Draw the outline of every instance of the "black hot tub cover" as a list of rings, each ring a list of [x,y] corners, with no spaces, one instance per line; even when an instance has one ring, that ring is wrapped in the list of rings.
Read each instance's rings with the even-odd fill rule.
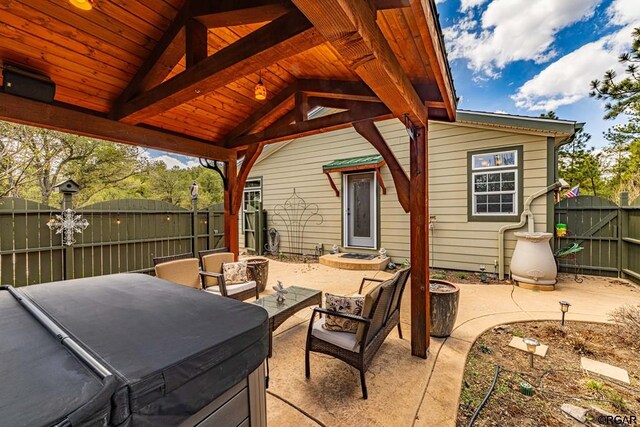
[[[266,358],[268,346],[268,314],[258,306],[221,297],[140,274],[119,274],[92,278],[66,281],[20,288],[21,292],[74,338],[115,375],[117,387],[111,398],[111,424],[143,426],[174,425],[184,420],[237,383],[258,367]],[[86,381],[87,395],[95,394],[100,384]],[[48,373],[49,357],[44,357],[38,361]],[[62,374],[61,385],[76,378],[65,379]]]

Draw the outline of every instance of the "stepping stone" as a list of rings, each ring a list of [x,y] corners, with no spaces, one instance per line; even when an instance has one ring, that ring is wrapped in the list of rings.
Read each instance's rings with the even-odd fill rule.
[[[528,353],[526,344],[524,343],[523,338],[517,337],[513,337],[509,345],[509,346]],[[535,356],[545,357],[548,350],[548,345],[540,344],[536,349]]]
[[[582,369],[623,383],[630,384],[629,374],[627,370],[608,364],[587,358],[581,356],[581,365]]]
[[[586,415],[588,411],[587,409],[577,406],[565,403],[561,405],[561,410],[566,414],[580,422],[585,424],[586,419]]]

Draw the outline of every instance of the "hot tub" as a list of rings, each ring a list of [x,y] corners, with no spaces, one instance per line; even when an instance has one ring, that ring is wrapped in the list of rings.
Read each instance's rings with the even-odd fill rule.
[[[81,425],[98,419],[98,425],[152,426],[181,425],[260,426],[266,424],[263,363],[268,352],[268,320],[266,311],[259,307],[178,285],[142,274],[121,274],[38,285],[15,289],[5,287],[0,294],[0,311],[3,316],[3,327],[0,331],[0,419],[5,425]]]

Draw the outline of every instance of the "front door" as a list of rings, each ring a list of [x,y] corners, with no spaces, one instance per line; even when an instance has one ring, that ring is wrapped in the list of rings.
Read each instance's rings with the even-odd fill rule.
[[[346,246],[376,248],[376,242],[376,178],[374,172],[365,172],[345,175],[345,190],[343,193],[345,196],[344,204],[345,210],[345,240]]]

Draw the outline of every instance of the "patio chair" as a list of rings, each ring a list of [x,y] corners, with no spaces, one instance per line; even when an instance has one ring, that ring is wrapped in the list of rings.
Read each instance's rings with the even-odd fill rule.
[[[199,269],[199,263],[197,258],[188,258],[184,257],[176,259],[160,262],[155,265],[155,269],[156,277],[172,282],[197,289],[204,289],[204,277],[213,277],[212,275]]]
[[[309,325],[306,344],[305,361],[305,376],[310,379],[310,352],[317,352],[332,356],[352,366],[360,371],[360,375],[363,398],[368,399],[365,375],[375,355],[389,333],[397,326],[400,338],[402,338],[400,323],[400,310],[402,295],[410,273],[410,269],[404,269],[395,274],[393,278],[383,281],[379,279],[364,279],[360,286],[360,294],[366,281],[382,282],[366,295],[363,310],[362,316],[341,313],[321,308],[314,308]],[[335,316],[353,320],[359,323],[356,333],[329,331],[322,327],[326,318],[321,318],[316,322],[316,313]]]
[[[229,263],[234,262],[234,254],[229,252],[213,253],[202,257],[202,266],[208,277],[205,280],[205,291],[239,300],[241,301],[252,297],[259,298],[259,293],[256,281],[252,280],[239,284],[226,284],[222,270],[223,263]],[[247,268],[251,269],[254,267],[248,264]]]
[[[193,253],[189,252],[190,253],[184,253],[167,256],[161,257],[157,257],[153,258],[153,263],[154,267],[158,265],[159,264],[171,261],[185,259],[194,258]]]

